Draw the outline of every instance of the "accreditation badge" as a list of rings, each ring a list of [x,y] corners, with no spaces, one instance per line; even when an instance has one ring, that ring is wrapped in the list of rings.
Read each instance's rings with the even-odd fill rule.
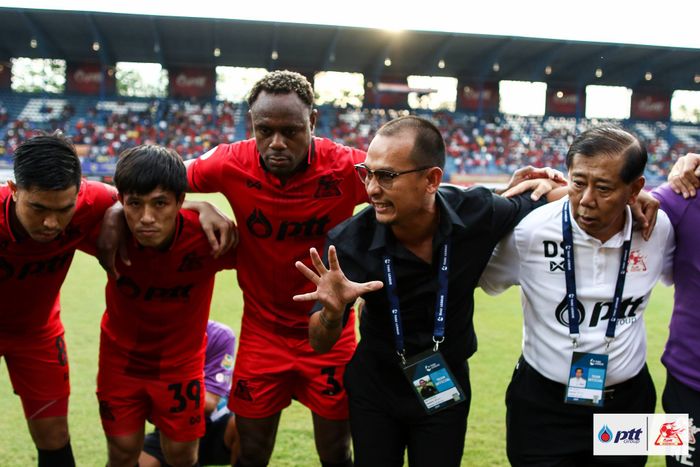
[[[604,403],[603,397],[608,363],[608,356],[603,354],[577,352],[573,352],[564,402],[566,403],[602,407]]]
[[[464,401],[465,397],[463,392],[446,363],[440,352],[432,349],[407,359],[405,365],[401,365],[403,371],[424,409],[430,414]]]

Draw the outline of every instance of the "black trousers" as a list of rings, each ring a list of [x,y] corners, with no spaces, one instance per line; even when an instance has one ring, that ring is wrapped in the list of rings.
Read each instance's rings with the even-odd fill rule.
[[[556,466],[642,466],[646,464],[647,456],[593,456],[593,413],[654,413],[656,397],[654,385],[646,366],[634,377],[622,383],[606,388],[604,408],[564,404],[565,385],[547,379],[534,369],[521,356],[506,393],[507,452],[510,463],[514,466],[535,466],[539,467]]]
[[[700,466],[699,454],[696,451],[696,446],[694,430],[700,423],[700,393],[682,383],[667,372],[667,379],[662,398],[662,405],[666,413],[688,413],[690,420],[690,430],[689,456],[666,456],[666,466]],[[696,435],[700,436],[700,432]]]
[[[397,361],[395,365],[379,363],[366,352],[358,349],[345,372],[345,385],[349,398],[350,420],[353,443],[355,467],[402,467],[404,462],[404,451],[408,452],[409,467],[458,467],[461,462],[464,446],[471,393],[466,362],[459,368],[450,368],[465,394],[467,400],[431,415],[426,414],[412,389],[399,368]]]

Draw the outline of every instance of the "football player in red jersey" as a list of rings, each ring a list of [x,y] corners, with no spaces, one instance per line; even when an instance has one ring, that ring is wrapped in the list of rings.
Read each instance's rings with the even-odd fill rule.
[[[26,141],[16,149],[14,156],[14,181],[0,188],[0,294],[3,298],[3,306],[0,312],[0,356],[4,357],[13,388],[21,400],[31,436],[38,449],[38,466],[75,466],[67,423],[68,400],[70,391],[68,358],[60,314],[59,292],[79,243],[101,222],[106,209],[116,202],[116,191],[104,184],[82,180],[80,161],[71,142],[58,134],[37,136]]]
[[[118,277],[110,275],[106,289],[106,311],[102,318],[97,391],[103,428],[107,437],[109,463],[111,467],[136,465],[143,445],[145,420],[150,419],[160,430],[164,457],[169,465],[189,467],[196,464],[198,440],[205,432],[203,367],[206,345],[206,330],[216,271],[235,267],[235,254],[232,250],[216,258],[210,255],[210,245],[195,212],[181,209],[187,187],[186,169],[181,159],[174,151],[158,146],[139,146],[126,151],[120,156],[114,177],[128,227],[127,251],[131,266],[117,260]]]
[[[356,346],[353,314],[347,321],[341,338],[332,351],[324,355],[315,354],[308,341],[308,305],[293,302],[291,296],[310,287],[295,271],[294,261],[307,260],[309,247],[322,245],[327,231],[353,214],[355,206],[367,200],[364,186],[354,172],[354,164],[364,161],[365,153],[312,135],[318,114],[313,108],[314,93],[311,84],[300,74],[287,71],[275,71],[268,74],[253,86],[248,99],[254,134],[254,139],[219,146],[188,164],[189,185],[193,191],[223,193],[231,205],[239,227],[238,280],[244,296],[244,310],[236,367],[229,406],[236,415],[241,441],[240,466],[266,466],[272,454],[281,411],[296,399],[311,409],[317,450],[322,466],[352,466],[346,394],[342,383],[344,370]]]

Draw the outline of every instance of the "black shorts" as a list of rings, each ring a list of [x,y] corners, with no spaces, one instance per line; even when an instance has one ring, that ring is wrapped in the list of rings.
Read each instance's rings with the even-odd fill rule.
[[[700,466],[699,455],[696,451],[697,444],[695,439],[696,435],[695,431],[700,424],[700,393],[682,383],[667,372],[667,379],[662,398],[662,405],[666,413],[688,413],[690,420],[690,429],[689,456],[666,456],[666,466]],[[700,432],[696,434],[700,437]]]
[[[566,385],[548,379],[535,370],[521,356],[506,393],[507,454],[512,466],[590,466],[605,465],[630,466],[645,465],[647,456],[593,456],[593,445],[592,430],[594,413],[654,413],[656,400],[655,388],[646,366],[635,376],[622,383],[606,388],[604,408],[563,403]]]
[[[199,441],[199,445],[198,456],[200,465],[230,465],[231,459],[231,452],[224,442],[224,436],[229,419],[234,415],[229,413],[216,420],[215,422],[207,422],[205,435]],[[160,443],[160,435],[157,429],[145,436],[143,451],[159,460],[162,465],[166,465]]]

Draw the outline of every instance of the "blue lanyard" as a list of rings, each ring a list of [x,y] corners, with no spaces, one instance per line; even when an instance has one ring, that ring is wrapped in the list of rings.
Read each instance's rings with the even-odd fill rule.
[[[562,213],[562,228],[564,244],[564,259],[567,296],[566,294],[570,335],[576,348],[579,335],[579,320],[580,316],[576,305],[577,301],[575,276],[574,255],[572,226],[569,209],[569,201],[566,201],[563,206]],[[619,311],[621,306],[627,267],[631,246],[631,237],[623,243],[621,259],[613,300],[611,316],[608,322],[605,340],[608,346],[615,336],[615,332]]]
[[[441,247],[439,270],[438,271],[438,285],[439,287],[435,307],[433,341],[435,344],[433,350],[437,351],[440,343],[444,342],[445,324],[448,292],[449,248],[449,238]],[[393,259],[388,255],[383,256],[386,287],[388,299],[390,304],[396,351],[404,364],[405,362],[405,353],[404,338],[399,301],[396,282],[396,277],[393,266]]]

